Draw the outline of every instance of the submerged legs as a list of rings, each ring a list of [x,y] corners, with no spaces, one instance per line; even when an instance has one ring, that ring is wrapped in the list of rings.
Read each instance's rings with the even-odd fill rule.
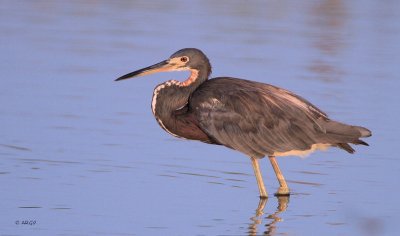
[[[280,188],[279,186],[277,193],[274,195],[279,196],[286,196],[290,195],[290,191],[283,175],[274,156],[269,156],[269,159],[279,182]],[[260,198],[267,198],[268,196],[263,180],[258,161],[259,159],[252,157],[250,157],[255,175],[256,177],[259,190],[260,194]]]
[[[259,190],[260,194],[260,198],[267,198],[268,196],[262,177],[259,166],[258,161],[259,160],[251,156],[250,160],[251,159],[254,172],[256,177]]]
[[[274,170],[277,178],[279,182],[280,186],[277,193],[275,195],[279,196],[290,195],[290,192],[286,182],[283,175],[282,174],[277,162],[275,158],[275,156],[269,156],[269,159]]]

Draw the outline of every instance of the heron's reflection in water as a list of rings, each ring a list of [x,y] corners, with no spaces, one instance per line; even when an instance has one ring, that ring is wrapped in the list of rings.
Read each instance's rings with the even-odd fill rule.
[[[265,224],[266,230],[262,233],[258,233],[257,227],[261,224],[264,218],[264,209],[268,200],[268,198],[261,198],[259,202],[259,204],[256,210],[256,214],[252,217],[250,218],[252,222],[250,224],[249,228],[248,235],[252,236],[259,235],[265,235],[270,236],[275,235],[277,227],[276,223],[282,221],[282,218],[278,217],[280,213],[286,211],[289,201],[289,196],[280,196],[276,198],[278,199],[278,205],[275,212],[265,217],[269,222]]]

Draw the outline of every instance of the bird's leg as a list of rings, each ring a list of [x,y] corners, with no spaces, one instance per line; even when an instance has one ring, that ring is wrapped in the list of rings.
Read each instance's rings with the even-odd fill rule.
[[[279,196],[291,195],[290,194],[290,192],[284,177],[282,174],[282,173],[275,158],[275,156],[269,156],[269,159],[273,168],[280,185],[280,186],[276,194],[274,195]]]
[[[267,198],[268,196],[262,177],[262,174],[261,174],[258,162],[258,159],[254,158],[255,157],[250,157],[250,158],[252,162],[253,169],[256,177],[259,190],[260,194],[260,198]]]

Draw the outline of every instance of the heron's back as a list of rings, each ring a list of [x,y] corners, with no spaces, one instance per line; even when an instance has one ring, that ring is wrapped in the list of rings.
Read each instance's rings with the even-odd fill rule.
[[[336,146],[350,152],[355,152],[347,143],[366,144],[358,138],[370,136],[370,131],[362,127],[348,125],[330,120],[326,114],[305,99],[287,90],[270,85],[246,80],[224,77],[209,80],[202,84],[192,95],[190,101],[191,110],[195,113],[201,129],[215,140],[224,145],[250,155],[259,157],[276,153],[287,153],[295,151],[305,151],[315,149],[316,145]]]

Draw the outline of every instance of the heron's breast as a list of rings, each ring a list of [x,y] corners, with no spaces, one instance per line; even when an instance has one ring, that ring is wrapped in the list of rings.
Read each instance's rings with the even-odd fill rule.
[[[172,80],[159,85],[154,90],[151,107],[152,107],[152,111],[160,127],[173,136],[180,138],[203,141],[204,142],[211,142],[209,137],[199,128],[197,119],[195,118],[193,113],[188,112],[187,100],[182,97],[176,96],[180,92],[175,87],[179,86],[177,81]]]

